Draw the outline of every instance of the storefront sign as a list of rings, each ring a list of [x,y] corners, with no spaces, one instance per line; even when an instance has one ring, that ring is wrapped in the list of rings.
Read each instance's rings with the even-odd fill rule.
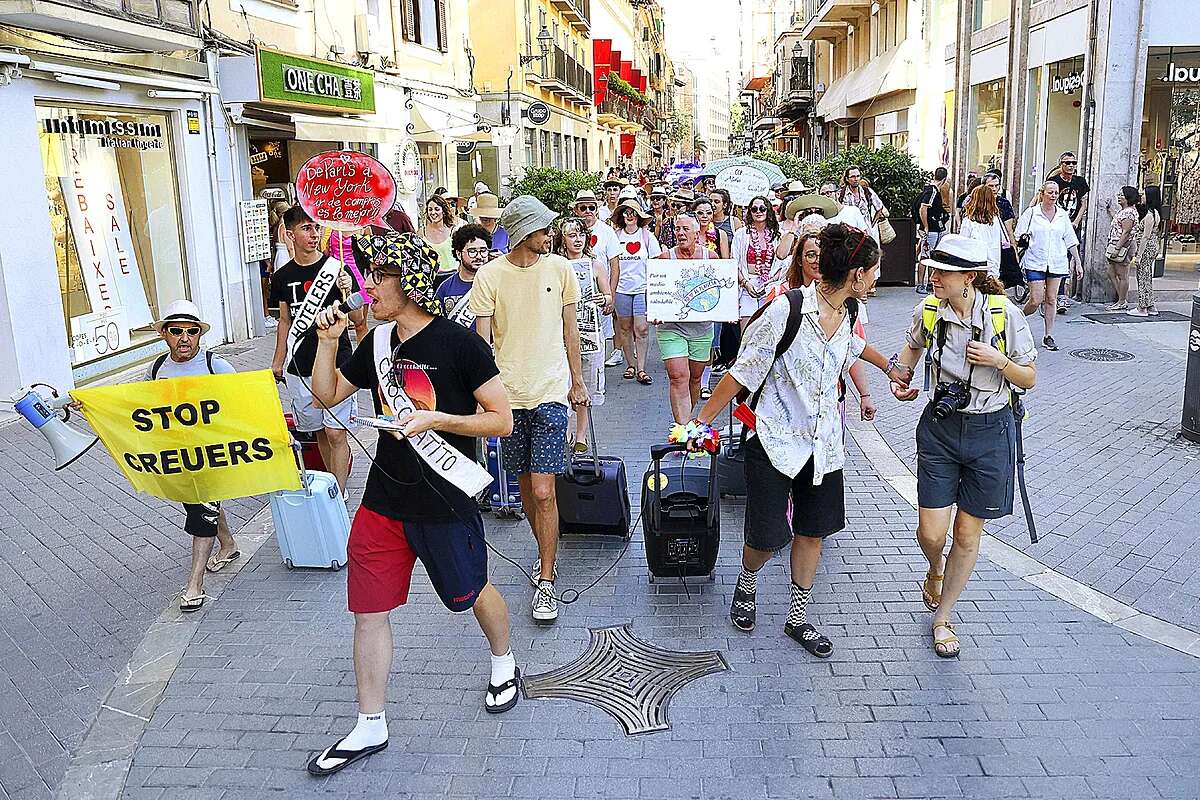
[[[885,135],[894,134],[900,131],[899,112],[890,112],[874,117],[874,135]]]
[[[243,262],[250,263],[271,259],[271,241],[268,216],[267,200],[238,201],[239,217],[239,227]]]
[[[455,146],[456,154],[460,156],[469,156],[476,151],[476,142],[472,141],[456,141]]]
[[[72,398],[82,403],[82,412],[134,489],[163,499],[191,503],[208,502],[301,488],[275,381],[267,369],[238,374],[204,375],[73,390]]]
[[[397,151],[393,171],[397,180],[398,190],[406,194],[411,194],[416,192],[420,184],[421,176],[420,153],[415,142],[409,140]]]
[[[545,102],[539,101],[535,101],[528,106],[525,113],[528,120],[533,126],[540,126],[546,124],[550,118],[550,108]]]
[[[1169,83],[1200,83],[1200,67],[1190,67],[1180,66],[1171,61],[1168,65],[1162,80]]]
[[[1082,73],[1072,72],[1065,75],[1057,75],[1053,77],[1051,87],[1052,92],[1071,95],[1080,90],[1083,86],[1083,77]]]
[[[278,105],[346,112],[373,113],[375,109],[374,86],[374,73],[366,70],[260,47],[257,51],[260,96],[262,102]]]
[[[200,134],[201,130],[199,112],[192,110],[188,110],[186,113],[188,134]]]
[[[154,320],[149,309],[135,250],[128,229],[128,216],[114,152],[110,149],[88,148],[84,141],[70,145],[71,175],[60,179],[61,192],[65,201],[79,263],[92,312],[110,314],[118,307],[123,307],[127,328],[137,328],[149,325]]]
[[[396,182],[383,164],[370,156],[356,151],[326,151],[313,157],[300,168],[295,180],[298,202],[313,220],[335,230],[352,231],[371,225],[388,228],[383,216],[392,209],[396,194]]]
[[[100,147],[109,148],[127,148],[143,150],[155,150],[164,148],[163,128],[159,124],[107,118],[91,118],[76,116],[64,116],[62,117],[49,117],[43,120],[44,131],[49,134],[77,137],[86,137],[97,142]]]
[[[123,350],[129,346],[129,327],[122,307],[115,307],[109,310],[76,316],[70,319],[71,335],[69,344],[73,352],[73,362],[79,363],[96,359]]]

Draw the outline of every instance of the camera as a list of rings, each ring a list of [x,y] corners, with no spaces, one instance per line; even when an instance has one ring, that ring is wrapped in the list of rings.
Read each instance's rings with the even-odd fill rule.
[[[946,419],[956,412],[962,411],[970,402],[970,387],[962,381],[957,380],[952,382],[938,382],[935,388],[932,401],[933,407],[932,414],[935,419],[940,420]]]

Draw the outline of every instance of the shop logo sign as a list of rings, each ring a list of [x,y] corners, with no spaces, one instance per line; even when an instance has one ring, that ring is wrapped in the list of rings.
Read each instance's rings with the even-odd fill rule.
[[[1162,79],[1164,82],[1173,83],[1200,83],[1200,67],[1180,67],[1173,62],[1168,64],[1166,72]]]
[[[46,118],[43,123],[45,132],[49,134],[98,137],[100,146],[107,148],[132,148],[142,150],[162,149],[164,146],[162,126],[158,124],[108,119],[83,119],[72,116],[58,118]]]
[[[1083,85],[1083,77],[1082,73],[1073,72],[1066,75],[1054,77],[1052,83],[1052,91],[1058,93],[1066,94],[1070,95],[1081,89]]]
[[[321,97],[357,101],[362,101],[362,84],[358,79],[331,74],[289,65],[283,65],[283,86],[286,91]]]

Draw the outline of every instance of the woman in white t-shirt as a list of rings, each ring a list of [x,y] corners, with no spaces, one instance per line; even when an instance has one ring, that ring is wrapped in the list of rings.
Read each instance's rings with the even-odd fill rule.
[[[653,379],[645,370],[648,351],[649,328],[646,315],[647,260],[659,257],[662,252],[661,245],[647,227],[652,217],[644,211],[636,200],[626,199],[618,205],[609,221],[616,232],[619,252],[615,291],[616,346],[632,359],[623,375],[624,379],[635,379],[643,385],[650,385]]]
[[[984,183],[972,191],[964,207],[960,235],[980,241],[987,247],[988,273],[999,278],[1001,251],[1001,245],[1005,235],[994,191]]]
[[[1060,282],[1070,274],[1070,260],[1079,261],[1079,242],[1068,213],[1058,205],[1060,187],[1056,181],[1046,181],[1037,196],[1038,202],[1022,213],[1016,227],[1017,238],[1028,237],[1028,246],[1021,262],[1030,290],[1024,309],[1026,316],[1034,314],[1040,305],[1043,311],[1044,323],[1043,346],[1050,351],[1059,350],[1052,334],[1057,312],[1056,299]]]
[[[743,331],[751,317],[761,304],[769,287],[779,281],[788,261],[776,258],[776,250],[781,235],[779,223],[771,204],[765,196],[755,196],[747,206],[748,224],[734,233],[732,245],[732,256],[737,263],[739,284],[741,288],[739,296],[739,315]]]

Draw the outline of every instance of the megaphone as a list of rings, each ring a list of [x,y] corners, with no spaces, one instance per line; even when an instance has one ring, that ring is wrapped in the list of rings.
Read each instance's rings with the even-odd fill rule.
[[[71,401],[69,396],[64,398],[59,396],[56,390],[46,384],[34,384],[20,390],[12,396],[15,409],[46,438],[52,449],[56,462],[55,471],[65,468],[80,457],[100,440],[97,436],[80,432],[66,423],[70,416],[70,411],[66,406]],[[37,388],[44,387],[50,390],[48,395]],[[60,410],[64,416],[59,416]]]

